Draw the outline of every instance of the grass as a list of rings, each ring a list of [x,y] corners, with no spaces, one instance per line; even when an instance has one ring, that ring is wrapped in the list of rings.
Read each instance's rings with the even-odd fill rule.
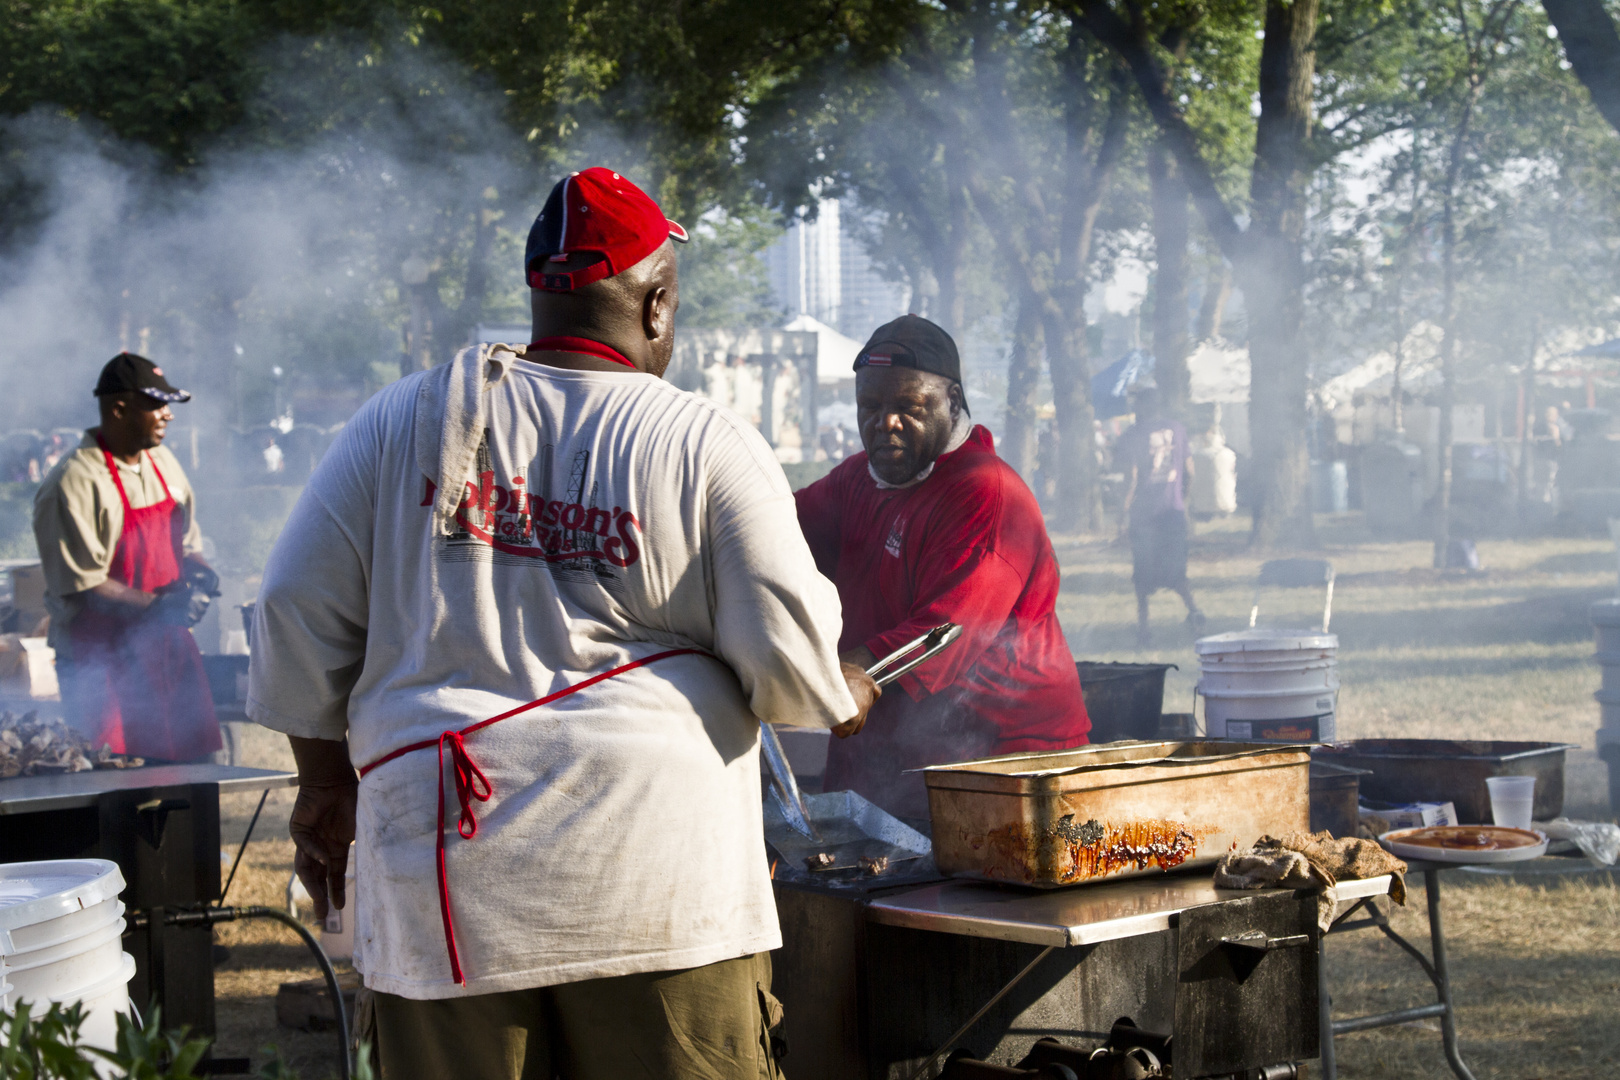
[[[1480,542],[1483,575],[1447,576],[1431,571],[1428,542],[1377,542],[1359,532],[1355,516],[1321,519],[1322,552],[1338,571],[1332,630],[1340,636],[1340,737],[1457,737],[1561,740],[1591,750],[1598,717],[1588,604],[1616,592],[1616,558],[1609,540],[1564,537]],[[1449,872],[1444,878],[1446,924],[1463,1053],[1478,1080],[1572,1080],[1620,1075],[1620,892],[1608,874],[1540,881]],[[1153,647],[1137,649],[1128,548],[1061,536],[1056,548],[1064,577],[1059,613],[1077,657],[1177,663],[1167,684],[1166,709],[1190,708],[1198,667],[1179,601],[1166,592],[1154,599]],[[281,982],[318,974],[289,932],[266,923],[222,925],[215,933],[233,952],[217,974],[221,1055],[261,1055],[271,1042],[308,1077],[327,1075],[336,1067],[330,1034],[308,1035],[274,1027],[274,993]],[[1365,932],[1335,937],[1328,948],[1336,1016],[1348,1017],[1433,1001],[1422,972],[1379,934]],[[1191,583],[1213,633],[1246,626],[1260,559],[1244,550],[1246,521],[1201,524],[1191,550]],[[1343,1080],[1448,1078],[1436,1024],[1426,1023],[1345,1036],[1335,1041]],[[293,854],[285,829],[292,793],[273,793],[229,902],[281,904]],[[1302,592],[1265,598],[1266,619],[1303,625],[1320,616],[1320,595]],[[261,728],[241,731],[243,763],[291,767],[284,741]],[[1414,879],[1408,908],[1394,910],[1394,925],[1411,941],[1427,943],[1422,879]],[[237,841],[257,798],[233,795],[221,801],[226,843]],[[1600,789],[1572,785],[1567,813],[1612,820]]]

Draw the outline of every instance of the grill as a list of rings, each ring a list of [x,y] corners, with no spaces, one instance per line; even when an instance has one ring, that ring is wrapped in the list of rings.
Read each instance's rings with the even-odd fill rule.
[[[214,903],[221,898],[219,795],[293,786],[294,774],[220,765],[161,765],[138,768],[86,771],[0,779],[0,862],[100,857],[117,863],[128,885],[122,897],[132,915],[125,947],[136,959],[136,973],[130,985],[131,1000],[144,1009],[149,1001],[162,1008],[165,1026],[189,1025],[198,1035],[215,1035],[212,936],[210,925],[165,926],[164,912]]]
[[[1055,890],[1036,890],[963,881],[824,887],[803,878],[775,882],[784,946],[774,956],[773,990],[784,1003],[788,1069],[802,1080],[906,1080],[929,1075],[948,1054],[966,1055],[1006,1069],[1028,1058],[1042,1037],[1087,1050],[1106,1041],[1121,1016],[1145,1030],[1171,1036],[1175,1077],[1291,1075],[1291,1063],[1319,1056],[1319,940],[1313,897],[1284,889],[1257,893],[1217,890],[1205,872],[1184,872]],[[1386,893],[1389,878],[1341,883],[1341,900]],[[1015,1075],[958,1066],[952,1076]]]

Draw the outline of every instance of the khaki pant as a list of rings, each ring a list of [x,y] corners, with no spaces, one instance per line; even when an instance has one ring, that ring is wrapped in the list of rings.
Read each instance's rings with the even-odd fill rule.
[[[770,955],[763,953],[696,968],[598,979],[542,988],[423,1002],[383,993],[372,994],[378,1063],[382,1080],[685,1080],[782,1080],[771,1050],[769,1029],[781,1021],[781,1007],[770,993]]]

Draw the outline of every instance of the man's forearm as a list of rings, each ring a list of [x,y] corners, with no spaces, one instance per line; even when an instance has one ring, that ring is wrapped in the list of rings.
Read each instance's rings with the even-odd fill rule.
[[[859,667],[864,670],[869,669],[876,663],[876,657],[867,646],[863,645],[840,654],[839,658],[842,662],[849,663]]]
[[[300,787],[330,787],[356,784],[357,780],[346,741],[288,736],[297,766]]]
[[[90,609],[125,617],[133,617],[142,613],[157,600],[156,594],[135,589],[120,582],[109,579],[80,593]]]

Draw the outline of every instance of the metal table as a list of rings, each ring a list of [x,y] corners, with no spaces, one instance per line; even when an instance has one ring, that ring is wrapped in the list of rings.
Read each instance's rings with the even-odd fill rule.
[[[5,779],[0,781],[0,815],[15,815],[94,806],[111,793],[196,784],[210,784],[221,794],[261,791],[296,786],[296,774],[281,771],[208,764],[182,764],[178,765],[158,765],[129,769],[112,769]]]
[[[1223,917],[1238,934],[1266,921],[1262,906],[1296,920],[1282,935],[1298,929],[1301,912],[1314,912],[1314,899],[1292,890],[1216,890],[1207,869],[1042,892],[955,880],[874,892],[853,902],[777,883],[784,939],[775,985],[786,1001],[791,1052],[805,1078],[862,1076],[901,1080],[931,1076],[936,1063],[994,1013],[978,1037],[996,1047],[988,1057],[1010,1064],[1041,1034],[1104,1037],[1112,1020],[1128,1013],[1146,1028],[1188,1030],[1199,1018],[1175,1015],[1190,983],[1187,957],[1229,940],[1219,935]],[[1389,876],[1340,884],[1339,898],[1355,904],[1389,891]],[[1255,981],[1248,989],[1267,1010],[1299,1003],[1300,992],[1278,994]],[[1250,1037],[1255,1025],[1216,1009],[1219,1024]],[[1311,934],[1272,938],[1279,947],[1314,942],[1314,915],[1307,917]],[[1283,962],[1298,976],[1307,970],[1297,947]],[[1301,1021],[1315,1039],[1317,1011],[1305,1003]],[[1188,1053],[1210,1028],[1190,1031]],[[1181,1075],[1183,1035],[1177,1034],[1177,1075]],[[1304,984],[1313,990],[1319,984],[1311,971]]]
[[[1387,914],[1379,911],[1369,897],[1359,901],[1339,916],[1321,942],[1319,1001],[1321,1036],[1321,1069],[1324,1080],[1337,1080],[1334,1035],[1375,1029],[1437,1016],[1440,1020],[1443,1048],[1448,1065],[1460,1080],[1475,1080],[1460,1054],[1443,930],[1439,873],[1443,869],[1461,869],[1465,864],[1407,860],[1409,875],[1421,873],[1424,877],[1432,960],[1392,928]],[[1331,934],[1376,927],[1414,960],[1433,984],[1437,995],[1436,1003],[1343,1020],[1333,1020],[1326,962],[1326,940]],[[1368,911],[1365,919],[1350,919],[1359,909]]]
[[[0,863],[69,858],[104,858],[118,864],[127,884],[122,896],[131,915],[126,947],[137,961],[130,997],[144,1009],[150,1000],[162,1007],[165,1026],[189,1025],[197,1034],[214,1035],[213,939],[211,926],[165,926],[164,910],[211,904],[221,899],[219,793],[265,792],[297,783],[292,772],[193,763],[0,779]]]
[[[1256,895],[1258,891],[1217,889],[1208,870],[1202,872],[1134,878],[1113,883],[1036,892],[956,881],[934,884],[875,899],[869,904],[868,917],[871,922],[978,937],[1059,947],[1093,944],[1173,929],[1174,918],[1189,909]],[[1391,878],[1387,876],[1341,883],[1337,891],[1341,902],[1388,894]]]
[[[1443,927],[1440,873],[1443,869],[1507,874],[1524,863],[1488,864],[1446,863],[1408,859],[1408,875],[1421,874],[1424,880],[1431,947],[1429,957],[1390,926],[1389,918],[1366,897],[1341,914],[1323,938],[1319,990],[1321,1042],[1321,1069],[1324,1080],[1337,1080],[1333,1036],[1406,1023],[1431,1017],[1439,1019],[1446,1062],[1459,1080],[1475,1080],[1461,1056]],[[1326,939],[1330,934],[1375,928],[1394,942],[1419,966],[1435,988],[1437,1002],[1378,1014],[1341,1020],[1332,1019],[1325,953]],[[1368,912],[1364,919],[1350,919],[1359,909]],[[1583,867],[1567,872],[1592,872],[1592,868]]]

